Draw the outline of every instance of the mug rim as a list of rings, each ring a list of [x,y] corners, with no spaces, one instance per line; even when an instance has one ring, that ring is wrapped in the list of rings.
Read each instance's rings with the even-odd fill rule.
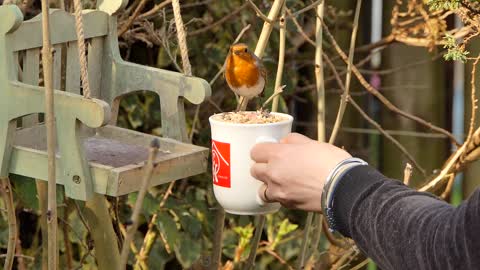
[[[269,123],[258,123],[254,124],[248,123],[235,123],[222,121],[214,119],[212,118],[215,116],[220,114],[229,113],[227,112],[224,112],[216,114],[210,116],[209,119],[210,124],[214,123],[215,124],[227,126],[237,126],[248,127],[273,126],[282,125],[290,123],[292,123],[294,119],[292,115],[284,113],[276,112],[270,112],[270,113],[283,116],[287,118],[286,120],[277,122]],[[255,112],[253,111],[247,111],[250,112]]]

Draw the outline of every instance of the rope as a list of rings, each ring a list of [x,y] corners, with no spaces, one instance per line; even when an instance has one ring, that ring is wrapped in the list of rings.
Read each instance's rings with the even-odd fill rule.
[[[91,98],[90,86],[89,85],[87,65],[85,40],[83,27],[82,8],[81,0],[74,0],[74,7],[75,11],[74,13],[75,17],[76,31],[78,43],[78,50],[80,66],[81,76],[81,80],[83,88],[83,94],[85,98]]]
[[[184,24],[181,15],[180,5],[179,0],[172,0],[172,4],[177,32],[177,38],[178,38],[181,55],[183,68],[183,71],[185,75],[190,76],[192,75],[191,66],[188,55],[188,49],[186,40],[186,36]]]

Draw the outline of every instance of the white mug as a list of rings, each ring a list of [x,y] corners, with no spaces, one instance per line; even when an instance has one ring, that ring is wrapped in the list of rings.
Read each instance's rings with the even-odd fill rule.
[[[212,148],[212,164],[213,188],[216,199],[226,212],[239,215],[258,215],[276,212],[280,207],[280,203],[266,203],[259,197],[258,192],[263,183],[251,176],[250,169],[253,162],[250,157],[250,152],[252,148],[256,143],[267,142],[277,142],[291,132],[293,117],[287,114],[277,113],[272,113],[276,115],[282,116],[285,120],[273,123],[257,124],[247,124],[226,122],[214,119],[215,115],[211,116],[209,120],[211,126]]]

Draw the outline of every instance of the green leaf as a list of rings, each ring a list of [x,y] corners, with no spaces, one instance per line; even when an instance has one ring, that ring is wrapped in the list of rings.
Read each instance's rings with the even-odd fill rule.
[[[178,260],[184,269],[190,268],[195,261],[199,259],[201,255],[202,249],[201,241],[198,241],[198,239],[193,239],[190,235],[186,233],[182,233],[178,242],[178,245],[175,246],[175,253]]]
[[[429,5],[431,11],[432,10],[452,10],[460,8],[461,0],[428,0],[427,4]]]
[[[165,265],[172,259],[173,259],[173,255],[168,254],[164,247],[163,242],[159,241],[156,241],[153,246],[151,251],[149,255],[147,263],[148,263],[149,269],[161,270],[165,269]]]
[[[239,242],[238,246],[243,249],[245,249],[246,246],[248,246],[250,241],[253,236],[254,227],[253,226],[250,222],[249,224],[243,227],[239,226],[233,228],[233,231],[239,235]]]
[[[170,247],[171,248],[175,247],[179,236],[179,234],[176,222],[174,221],[173,217],[166,212],[159,212],[157,215],[157,219],[156,223],[157,227],[162,234],[163,234],[166,239],[166,240]]]
[[[160,202],[149,193],[147,193],[144,199],[142,207],[142,211],[144,215],[151,215],[155,214],[158,210]],[[128,198],[128,202],[131,206],[133,208],[137,199],[138,193],[131,193]]]
[[[178,214],[182,228],[187,232],[193,237],[196,238],[200,237],[200,235],[202,231],[202,226],[199,220],[191,215],[188,211],[182,211],[184,212]]]
[[[18,200],[22,203],[25,208],[32,209],[36,211],[39,209],[38,202],[36,184],[35,180],[32,178],[11,174],[10,179],[13,185],[13,188]]]

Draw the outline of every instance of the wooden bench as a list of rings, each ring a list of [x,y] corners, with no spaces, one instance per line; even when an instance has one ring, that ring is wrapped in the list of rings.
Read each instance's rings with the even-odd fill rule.
[[[158,138],[160,142],[160,151],[156,159],[151,184],[153,186],[205,172],[207,164],[208,149],[186,143],[187,139],[183,99],[198,105],[210,95],[210,86],[205,80],[170,71],[153,68],[126,62],[121,59],[117,39],[117,20],[115,14],[125,7],[127,0],[99,1],[98,10],[83,10],[84,33],[88,47],[88,69],[92,99],[83,98],[74,16],[62,10],[50,10],[52,44],[54,48],[54,92],[57,135],[57,183],[64,185],[67,196],[74,199],[87,200],[95,193],[113,196],[118,196],[139,190],[141,177],[148,153],[148,145],[155,136],[115,127],[122,95],[144,90],[156,92],[160,97],[163,138]],[[12,173],[38,179],[47,179],[46,131],[40,114],[45,111],[44,90],[41,84],[41,60],[42,32],[40,15],[25,22],[18,6],[0,6],[0,178]]]

